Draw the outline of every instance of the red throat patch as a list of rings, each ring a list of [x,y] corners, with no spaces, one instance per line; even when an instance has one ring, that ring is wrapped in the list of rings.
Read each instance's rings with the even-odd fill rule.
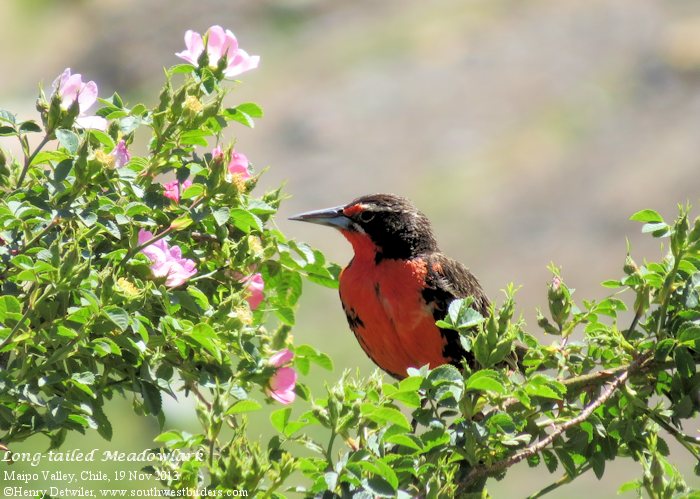
[[[377,252],[377,247],[366,233],[340,229],[340,231],[347,240],[349,241],[353,248],[355,256],[358,260],[363,260],[365,259],[373,261]]]

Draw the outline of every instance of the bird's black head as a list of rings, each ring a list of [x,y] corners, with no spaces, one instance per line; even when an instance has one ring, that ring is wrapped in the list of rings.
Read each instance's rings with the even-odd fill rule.
[[[387,258],[411,258],[423,253],[437,251],[437,246],[428,218],[416,209],[411,202],[404,198],[393,194],[375,194],[360,197],[343,206],[303,213],[289,219],[332,226],[340,230],[353,245],[356,255],[372,250],[377,261]]]

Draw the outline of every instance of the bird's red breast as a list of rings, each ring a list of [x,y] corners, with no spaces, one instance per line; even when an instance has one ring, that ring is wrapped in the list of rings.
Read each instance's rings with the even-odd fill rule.
[[[342,303],[352,329],[363,349],[372,360],[385,371],[397,378],[405,377],[408,367],[418,368],[427,364],[434,368],[449,361],[443,354],[446,341],[436,326],[432,308],[423,297],[429,263],[421,257],[410,259],[382,259],[376,262],[376,248],[366,234],[342,231],[354,247],[355,257],[341,274],[339,288]]]

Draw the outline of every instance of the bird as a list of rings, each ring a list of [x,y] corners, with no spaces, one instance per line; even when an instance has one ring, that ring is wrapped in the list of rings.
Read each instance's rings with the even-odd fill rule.
[[[352,244],[354,256],[339,275],[339,296],[350,328],[364,351],[377,366],[396,379],[406,378],[408,368],[420,368],[427,364],[432,369],[448,363],[461,369],[464,361],[474,368],[475,361],[472,354],[463,348],[457,331],[437,327],[436,321],[445,318],[450,304],[454,299],[472,297],[471,306],[484,317],[488,317],[490,302],[476,277],[461,263],[444,255],[440,250],[428,218],[407,199],[398,195],[382,193],[358,197],[345,205],[298,214],[289,219],[334,227]]]

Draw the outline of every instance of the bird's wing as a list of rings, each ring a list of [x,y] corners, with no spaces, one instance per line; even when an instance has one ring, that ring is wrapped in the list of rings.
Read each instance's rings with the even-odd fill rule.
[[[472,306],[476,310],[484,317],[488,316],[489,301],[475,276],[462,264],[440,253],[432,253],[426,257],[428,265],[428,273],[426,279],[426,289],[424,296],[427,302],[433,304],[435,313],[442,313],[435,320],[444,318],[450,303],[455,299],[471,296],[474,300]]]
[[[472,307],[485,317],[489,314],[489,301],[475,276],[462,264],[439,253],[432,253],[424,256],[427,264],[426,286],[423,291],[423,298],[432,310],[433,318],[437,321],[445,318],[450,303],[456,299],[471,296],[473,300]],[[440,332],[446,341],[443,354],[453,365],[460,366],[462,359],[466,359],[469,364],[474,367],[474,360],[473,355],[465,351],[460,342],[459,335],[456,331],[440,328]]]

